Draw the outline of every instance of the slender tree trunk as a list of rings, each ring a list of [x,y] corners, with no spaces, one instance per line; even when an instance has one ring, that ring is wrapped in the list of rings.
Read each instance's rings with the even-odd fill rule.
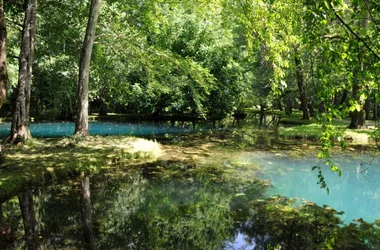
[[[96,249],[95,242],[92,225],[91,205],[90,184],[89,177],[87,176],[81,180],[81,196],[82,204],[81,209],[83,228],[83,233],[85,241],[86,241],[87,249],[92,250]]]
[[[353,77],[352,96],[352,97],[356,99],[359,97],[360,93],[362,90],[362,85],[360,82],[359,76],[359,72],[363,72],[365,67],[364,62],[364,58],[366,50],[367,49],[363,46],[362,48],[359,48],[358,57],[358,65],[354,65]],[[351,121],[349,127],[349,128],[353,129],[357,129],[363,126],[364,124],[364,113],[363,108],[365,101],[360,98],[359,101],[361,107],[360,111],[356,110],[351,113]],[[362,21],[360,24],[360,30],[364,30],[364,31],[368,28],[369,22],[369,13],[365,7],[362,7],[361,13]]]
[[[306,91],[304,79],[302,69],[301,61],[298,53],[297,48],[295,48],[295,62],[297,79],[297,83],[300,96],[301,104],[301,109],[303,113],[303,118],[301,119],[308,120],[310,119],[310,116],[308,108]]]
[[[11,130],[9,139],[12,143],[15,139],[23,141],[27,140],[31,137],[29,129],[29,117],[30,101],[32,77],[32,69],[34,50],[36,27],[36,18],[37,0],[25,0],[25,14],[22,35],[22,41],[19,59],[19,71],[17,93],[12,120]]]
[[[375,96],[374,103],[373,116],[373,120],[376,121],[378,117],[378,104]]]
[[[101,95],[99,101],[100,99],[99,115],[104,116],[106,116],[108,112],[108,109],[106,101],[105,103],[106,91],[106,86],[103,86],[102,90],[101,91]]]
[[[7,34],[5,18],[3,1],[1,0],[0,1],[0,108],[1,108],[5,100],[7,91],[8,79],[7,66],[6,45]]]
[[[285,115],[291,115],[292,113],[292,101],[289,97],[285,97],[287,98],[284,98],[284,107]]]
[[[88,22],[85,36],[81,53],[79,69],[77,101],[78,101],[78,107],[75,128],[75,134],[86,136],[88,135],[88,105],[89,107],[88,98],[89,72],[92,49],[95,38],[95,34],[97,21],[99,13],[101,2],[100,0],[91,0],[91,4],[90,9]]]
[[[6,42],[7,36],[6,24],[5,20],[4,7],[3,0],[0,0],[0,108],[1,108],[4,102],[6,97],[8,81],[7,66]],[[2,151],[1,144],[0,146],[0,164],[4,162],[4,157]]]
[[[351,118],[350,124],[348,127],[352,129],[357,129],[363,126],[364,124],[364,112],[362,107],[360,110],[355,110],[350,114]],[[353,98],[355,98],[359,95],[361,86],[359,82],[358,84],[358,70],[359,69],[355,68],[353,74],[353,78],[352,94]],[[360,105],[363,106],[364,102],[364,100],[359,100]]]
[[[369,98],[368,97],[365,101],[364,107],[365,115],[365,120],[370,120],[370,112],[371,102]]]
[[[344,106],[346,102],[348,95],[349,91],[346,89],[344,89],[342,95],[339,105],[340,106]]]
[[[29,250],[35,250],[39,249],[38,226],[36,219],[36,215],[34,209],[34,205],[32,191],[29,190],[24,193],[19,194],[18,196],[19,200],[20,208],[22,215],[24,227],[25,235],[25,241],[27,246]]]

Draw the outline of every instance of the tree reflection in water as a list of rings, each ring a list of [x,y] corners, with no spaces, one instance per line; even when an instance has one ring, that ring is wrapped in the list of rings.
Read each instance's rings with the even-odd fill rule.
[[[83,234],[85,241],[87,249],[91,250],[95,250],[96,249],[95,245],[95,241],[93,232],[92,223],[92,213],[91,204],[90,183],[90,179],[87,175],[80,180],[81,192],[81,211],[83,227]]]
[[[20,208],[22,216],[25,234],[25,241],[26,245],[29,250],[35,250],[39,249],[38,225],[37,223],[35,210],[32,191],[30,189],[18,195],[18,196]]]
[[[312,203],[298,201],[282,197],[263,198],[264,193],[270,183],[255,179],[254,174],[247,176],[247,171],[235,172],[236,166],[225,166],[221,168],[212,166],[199,168],[186,164],[171,162],[160,162],[139,169],[117,174],[107,173],[92,177],[91,198],[85,191],[89,186],[89,178],[80,179],[82,196],[79,200],[79,185],[56,185],[49,188],[38,196],[36,209],[40,228],[40,240],[41,248],[69,248],[126,249],[229,249],[240,244],[250,249],[317,249],[325,248],[338,249],[375,249],[380,247],[379,240],[380,236],[379,223],[372,224],[361,222],[343,226],[335,210],[328,207],[319,207]],[[90,238],[86,241],[78,235],[82,235],[82,229],[87,227]],[[84,228],[81,222],[81,209],[84,220]],[[3,211],[9,215],[13,211]]]

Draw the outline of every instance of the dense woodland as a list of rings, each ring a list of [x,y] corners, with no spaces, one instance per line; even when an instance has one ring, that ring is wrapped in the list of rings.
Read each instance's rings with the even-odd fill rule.
[[[75,133],[78,137],[48,145],[41,154],[38,144],[32,151],[39,155],[27,154],[28,146],[10,149],[14,161],[3,166],[3,189],[10,193],[25,189],[26,184],[38,183],[61,176],[77,175],[107,164],[122,165],[123,159],[132,163],[140,158],[124,151],[132,146],[119,138],[109,149],[102,139],[97,138],[86,142],[96,144],[91,150],[84,147],[73,149],[88,133],[89,113],[104,116],[110,113],[133,114],[137,117],[184,116],[207,120],[221,119],[230,116],[245,117],[247,112],[276,112],[286,116],[300,109],[303,121],[314,117],[324,125],[321,136],[322,148],[318,157],[327,159],[326,164],[341,175],[341,170],[329,160],[329,150],[337,139],[332,120],[349,120],[348,127],[355,130],[364,127],[366,120],[375,120],[375,131],[380,132],[377,123],[380,107],[380,0],[189,0],[175,1],[153,0],[0,0],[0,116],[12,120],[8,143],[23,142],[30,139],[29,122],[34,121],[75,121]],[[221,192],[208,196],[201,187],[194,199],[209,204],[211,223],[192,211],[199,206],[189,206],[189,213],[197,218],[193,220],[217,230],[224,219],[227,225],[234,223],[254,239],[263,241],[263,246],[273,247],[272,242],[290,246],[315,248],[341,246],[341,249],[364,249],[365,244],[378,246],[378,224],[367,224],[362,220],[360,226],[340,227],[335,215],[340,213],[326,206],[322,208],[310,203],[304,205],[307,217],[297,217],[291,199],[258,200],[254,210],[244,205],[253,205],[245,198],[255,184],[252,200],[260,196],[269,183],[253,182],[244,178],[250,186],[238,185],[234,186],[215,179],[215,169],[211,168],[210,180],[221,186]],[[119,220],[130,210],[138,212],[136,236],[142,232],[157,231],[158,225],[165,229],[167,240],[161,235],[146,244],[147,249],[167,244],[188,232],[182,221],[163,224],[167,219],[154,211],[151,216],[144,208],[167,207],[167,193],[190,196],[169,185],[170,190],[158,197],[155,189],[147,189],[146,196],[155,198],[151,201],[137,196],[145,186],[144,178],[137,176],[126,193],[121,199],[117,199],[119,184],[110,183],[98,200],[104,197],[128,202],[111,209],[112,218]],[[18,195],[28,249],[38,249],[39,238],[32,191],[28,190]],[[90,187],[89,176],[81,180],[83,226],[87,249],[95,249],[95,240],[88,240],[86,235],[92,235]],[[209,231],[189,222],[194,226],[197,236],[188,238],[200,245],[189,248],[204,249],[214,243],[205,237]],[[0,200],[0,230],[4,238],[12,234],[3,214],[4,200]],[[107,238],[120,236],[108,228],[109,216],[104,212],[104,231]],[[74,209],[71,203],[61,205],[58,199],[50,203],[55,214],[56,207]],[[239,212],[232,215],[243,218],[226,217],[229,204],[234,204]],[[230,227],[222,228],[223,236],[215,239],[215,250],[229,232]],[[314,166],[319,171],[318,184],[328,190],[320,166]],[[267,218],[285,218],[282,226]],[[252,225],[259,225],[256,233],[245,221],[253,221]],[[133,228],[126,219],[121,229]],[[319,214],[323,223],[316,223],[314,214]],[[358,176],[367,170],[374,158],[363,171],[356,170]],[[13,211],[12,203],[8,203],[4,208]],[[184,175],[190,186],[194,180]],[[264,214],[262,223],[255,215]],[[35,207],[44,205],[42,197]],[[207,186],[210,182],[205,179],[199,180]],[[224,162],[221,166],[229,168],[230,163]],[[176,170],[188,168],[183,166],[175,166]],[[280,225],[285,228],[286,235],[279,229]],[[108,246],[106,240],[97,244]],[[132,192],[132,203],[127,199]],[[277,203],[286,209],[279,209]],[[73,224],[69,219],[63,222]],[[163,177],[163,185],[168,181]]]
[[[162,1],[158,0],[136,1],[94,0],[90,1],[66,0],[59,1],[45,0],[3,0],[0,7],[0,19],[1,67],[0,77],[2,116],[12,116],[11,142],[17,138],[29,139],[28,124],[30,116],[42,120],[76,120],[76,132],[87,135],[87,114],[95,111],[103,116],[108,113],[167,114],[189,114],[204,118],[242,112],[248,108],[266,110],[277,109],[289,114],[298,109],[302,110],[304,120],[314,116],[328,122],[335,118],[351,119],[350,128],[361,128],[366,120],[378,118],[380,95],[379,91],[380,19],[380,4],[375,1],[361,0],[342,1],[271,0]]]

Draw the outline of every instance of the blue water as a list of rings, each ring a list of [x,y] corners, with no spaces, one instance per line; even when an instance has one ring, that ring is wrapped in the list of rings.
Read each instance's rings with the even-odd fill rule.
[[[341,218],[347,225],[355,219],[361,218],[368,222],[373,222],[377,219],[380,219],[380,157],[368,154],[361,154],[354,157],[344,154],[338,157],[333,157],[334,162],[342,169],[342,177],[338,176],[337,172],[333,172],[313,155],[305,159],[295,159],[282,155],[265,152],[259,152],[243,157],[245,161],[258,163],[264,168],[260,174],[260,178],[269,179],[274,187],[268,191],[268,195],[279,195],[311,201],[321,206],[325,204],[338,211],[345,211]],[[317,164],[323,167],[323,174],[330,190],[329,194],[317,184],[318,180],[316,170],[312,171],[311,168]]]
[[[190,132],[192,130],[187,128],[172,127],[163,125],[153,124],[130,124],[124,123],[102,122],[89,122],[89,131],[90,135],[128,135],[143,136],[159,134],[174,133]],[[30,123],[30,129],[32,137],[40,138],[43,137],[47,138],[54,137],[60,137],[73,135],[75,128],[75,124],[71,122],[56,122],[52,123]],[[9,136],[11,126],[9,122],[4,124],[0,124],[0,137],[5,137]]]

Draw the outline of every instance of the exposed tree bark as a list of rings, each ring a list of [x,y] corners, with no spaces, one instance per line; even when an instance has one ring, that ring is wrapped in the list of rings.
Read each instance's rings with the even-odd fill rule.
[[[35,250],[39,249],[38,226],[36,219],[36,215],[34,209],[34,205],[32,191],[29,190],[24,193],[19,194],[18,197],[21,211],[23,220],[25,235],[25,241],[27,246],[29,250]]]
[[[10,134],[9,141],[13,143],[16,139],[23,141],[27,140],[31,137],[29,127],[29,117],[30,101],[32,77],[32,66],[33,62],[36,27],[36,20],[37,0],[25,0],[25,14],[22,35],[22,41],[19,59],[19,71],[16,102],[14,104],[11,129]]]
[[[87,25],[86,32],[81,53],[79,69],[78,86],[78,91],[77,95],[78,107],[75,128],[75,134],[86,136],[88,135],[88,105],[89,107],[88,98],[89,72],[92,50],[95,38],[95,34],[97,21],[99,13],[101,2],[100,0],[91,0],[91,4],[90,8],[89,17]]]
[[[300,107],[303,113],[303,118],[301,119],[308,120],[310,119],[310,115],[309,113],[307,100],[306,89],[303,75],[301,61],[298,54],[297,48],[295,48],[295,62],[297,79],[297,83],[300,97],[301,105]]]
[[[0,109],[5,101],[6,95],[8,82],[7,63],[6,44],[7,34],[5,18],[3,1],[1,0],[0,3]]]
[[[87,247],[87,249],[92,250],[96,249],[95,242],[92,225],[91,205],[90,184],[89,177],[87,176],[81,180],[81,196],[82,204],[81,209],[83,228],[83,234]]]
[[[6,97],[8,81],[7,64],[7,55],[6,44],[7,34],[5,18],[4,9],[4,5],[2,0],[0,0],[0,108],[1,108],[4,102]],[[4,157],[2,153],[2,149],[0,144],[0,164],[4,162]]]

